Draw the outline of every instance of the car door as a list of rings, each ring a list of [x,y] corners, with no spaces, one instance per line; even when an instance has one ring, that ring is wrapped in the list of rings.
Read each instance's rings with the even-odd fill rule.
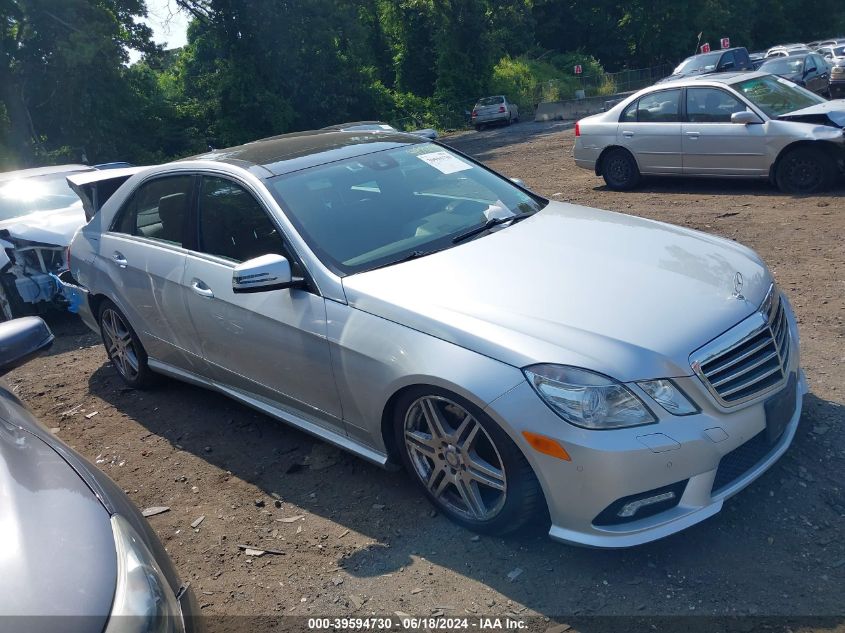
[[[762,124],[731,124],[731,114],[748,110],[748,106],[736,96],[721,88],[703,86],[686,88],[685,119],[682,125],[683,167],[684,174],[695,175],[745,176],[763,176],[768,174],[769,162],[766,150],[766,126]]]
[[[647,174],[682,174],[682,151],[680,109],[681,89],[668,89],[646,94],[626,108],[620,120],[617,135],[617,142],[631,151],[637,161],[640,171]]]
[[[206,360],[212,380],[285,408],[309,415],[311,420],[328,427],[341,427],[341,407],[331,367],[324,299],[314,289],[288,289],[235,295],[232,289],[233,268],[236,264],[262,255],[274,253],[288,257],[296,276],[303,274],[271,216],[260,201],[242,184],[223,176],[203,175],[199,184],[196,214],[196,245],[188,254],[183,281],[191,323],[194,329],[194,351]]]
[[[100,236],[96,267],[108,280],[107,293],[126,316],[151,357],[181,368],[194,369],[199,365],[186,351],[191,334],[181,283],[185,264],[184,235],[194,192],[195,176],[188,174],[162,176],[143,182],[118,212],[110,228]]]
[[[827,92],[830,72],[828,62],[819,55],[811,55],[816,70],[814,74],[814,83],[815,87],[811,89],[818,94],[823,94]]]

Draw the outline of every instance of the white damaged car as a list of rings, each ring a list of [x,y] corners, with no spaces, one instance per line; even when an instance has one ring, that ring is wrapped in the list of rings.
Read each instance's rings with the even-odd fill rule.
[[[66,308],[66,302],[55,277],[68,268],[66,252],[74,233],[88,221],[81,197],[88,197],[96,209],[130,176],[143,168],[133,167],[104,171],[82,164],[36,168],[0,173],[0,321],[28,314],[43,313],[51,307]],[[96,181],[96,190],[91,186]]]

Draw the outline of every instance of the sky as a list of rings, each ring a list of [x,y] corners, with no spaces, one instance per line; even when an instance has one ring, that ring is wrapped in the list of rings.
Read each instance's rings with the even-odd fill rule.
[[[148,15],[143,21],[153,29],[153,38],[156,43],[163,44],[167,49],[186,45],[186,35],[189,17],[185,12],[179,10],[175,0],[146,0]],[[140,57],[140,52],[130,51],[131,62],[137,61]]]

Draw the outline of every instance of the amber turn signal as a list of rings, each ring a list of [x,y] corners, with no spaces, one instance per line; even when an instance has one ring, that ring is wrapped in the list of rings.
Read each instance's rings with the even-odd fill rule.
[[[545,454],[567,461],[571,461],[571,458],[567,451],[554,439],[527,431],[523,431],[522,435],[534,449],[541,453]]]

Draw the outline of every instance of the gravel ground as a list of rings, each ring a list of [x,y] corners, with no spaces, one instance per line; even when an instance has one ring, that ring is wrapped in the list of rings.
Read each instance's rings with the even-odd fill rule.
[[[169,506],[171,511],[150,518],[184,580],[189,580],[206,614],[363,616],[370,614],[551,616],[561,622],[593,615],[832,615],[823,630],[842,630],[845,578],[845,405],[845,207],[842,187],[825,195],[797,198],[780,194],[765,183],[667,179],[647,180],[635,193],[611,193],[594,174],[575,168],[570,153],[574,138],[569,124],[523,123],[506,128],[453,135],[446,141],[554,199],[650,217],[738,239],[759,251],[793,301],[801,326],[803,362],[811,387],[795,442],[783,459],[753,485],[729,501],[719,515],[668,539],[631,550],[603,551],[569,547],[549,541],[541,530],[507,539],[474,536],[436,514],[403,473],[383,471],[216,394],[169,380],[152,393],[124,389],[97,339],[80,322],[60,316],[49,319],[58,337],[52,351],[6,376],[11,386],[60,437],[95,463],[122,486],[139,507]],[[277,550],[283,554],[247,555],[238,544]]]

